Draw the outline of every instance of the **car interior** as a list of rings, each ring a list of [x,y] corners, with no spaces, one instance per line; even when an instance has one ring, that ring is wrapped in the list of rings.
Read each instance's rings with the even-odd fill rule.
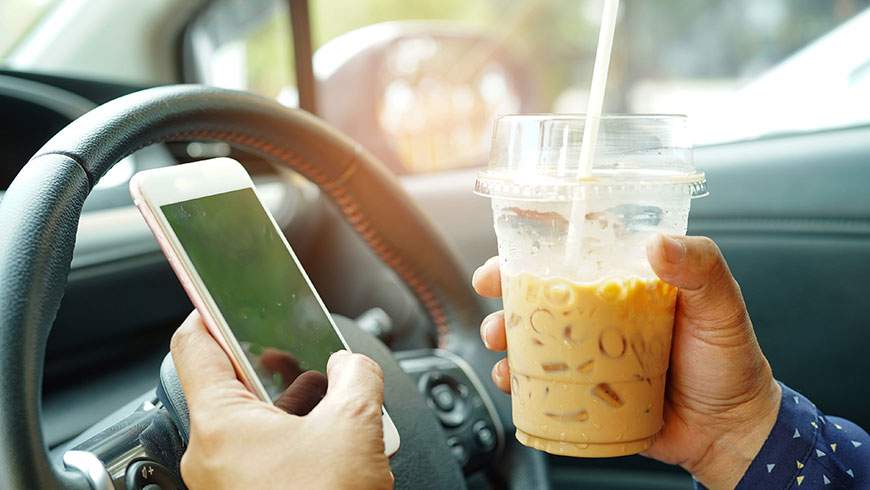
[[[500,308],[499,301],[477,298],[469,286],[473,270],[497,253],[490,201],[471,192],[487,156],[493,119],[503,113],[582,112],[594,51],[596,2],[478,0],[461,7],[418,1],[258,0],[52,1],[15,0],[0,8],[9,35],[0,38],[0,223],[0,450],[2,488],[145,488],[143,464],[167,473],[158,488],[184,488],[178,470],[184,430],[168,411],[187,411],[165,363],[172,333],[193,307],[131,199],[126,185],[137,171],[226,156],[242,162],[352,348],[374,357],[386,371],[386,405],[402,437],[402,448],[391,461],[397,488],[624,489],[693,488],[686,471],[640,456],[600,459],[562,458],[527,448],[514,439],[510,401],[490,380],[490,368],[501,356],[485,350],[477,333],[483,316]],[[676,2],[624,1],[617,39],[615,93],[609,112],[686,112],[704,124],[694,151],[695,165],[706,173],[710,196],[692,203],[688,234],[709,236],[719,244],[744,295],[759,342],[777,379],[811,398],[823,411],[870,427],[870,361],[861,344],[870,316],[870,191],[870,1],[779,1],[767,10],[741,2],[702,1],[679,15],[679,31],[650,35],[650,26],[671,14]],[[817,92],[762,91],[783,66],[799,74],[803,55],[834,40],[866,46],[857,53],[834,45],[829,76],[819,76]],[[749,52],[731,52],[744,69],[704,66],[704,43],[690,43],[710,24],[731,26],[705,32],[714,45],[760,25],[767,29]],[[768,117],[768,112],[804,112],[803,98],[832,98],[817,118]],[[547,79],[541,66],[569,63],[577,65]],[[446,386],[455,399],[446,410],[432,395]],[[750,104],[739,101],[744,86],[754,97]],[[673,68],[693,62],[704,69]],[[667,93],[655,102],[648,93]]]

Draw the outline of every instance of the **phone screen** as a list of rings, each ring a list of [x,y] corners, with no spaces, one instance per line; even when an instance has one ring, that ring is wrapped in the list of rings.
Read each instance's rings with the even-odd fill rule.
[[[238,341],[273,402],[303,371],[314,370],[325,374],[327,360],[331,353],[345,348],[320,302],[252,189],[247,188],[161,206],[162,211],[233,334]]]

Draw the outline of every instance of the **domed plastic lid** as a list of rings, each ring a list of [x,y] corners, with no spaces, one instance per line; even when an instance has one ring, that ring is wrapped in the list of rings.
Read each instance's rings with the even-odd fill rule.
[[[707,195],[705,175],[694,167],[687,117],[679,115],[605,115],[600,118],[598,136],[592,161],[591,175],[585,175],[581,168],[580,155],[586,115],[537,114],[533,115],[509,115],[500,117],[495,124],[490,161],[487,169],[480,172],[475,187],[475,193],[489,197],[535,200],[571,200],[580,195],[585,187],[661,187],[662,191],[685,192],[693,198]]]

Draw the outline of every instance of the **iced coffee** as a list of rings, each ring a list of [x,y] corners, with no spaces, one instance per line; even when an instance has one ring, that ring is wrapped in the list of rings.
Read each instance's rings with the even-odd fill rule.
[[[656,277],[646,257],[646,244],[659,233],[685,235],[691,198],[706,194],[704,175],[694,169],[683,116],[603,116],[591,175],[579,175],[578,158],[585,119],[581,116],[532,115],[501,117],[496,123],[491,160],[476,182],[476,192],[491,197],[500,258],[514,424],[519,442],[551,453],[579,457],[605,457],[632,454],[647,449],[664,422],[662,416],[677,290]]]
[[[607,456],[633,453],[648,449],[651,437],[661,428],[664,388],[672,330],[676,289],[657,279],[632,278],[580,283],[561,278],[546,278],[524,273],[503,278],[503,295],[509,350],[513,414],[518,439],[526,445],[554,453],[575,456]],[[571,442],[564,441],[566,434],[571,434]]]

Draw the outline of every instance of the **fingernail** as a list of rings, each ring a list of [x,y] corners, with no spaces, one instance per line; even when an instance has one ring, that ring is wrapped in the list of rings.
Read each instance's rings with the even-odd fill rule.
[[[672,264],[678,264],[682,261],[686,254],[685,244],[682,241],[667,235],[660,235],[661,243],[666,261]]]
[[[502,377],[499,371],[499,365],[497,362],[493,367],[491,374],[492,379],[495,384],[499,386],[501,378]]]
[[[471,278],[472,284],[475,284],[480,270],[480,267],[478,267],[473,273]]]
[[[507,375],[508,369],[508,362],[506,358],[505,359],[499,362],[498,373],[499,371],[499,377],[504,379]]]
[[[487,349],[491,348],[488,342],[488,332],[491,326],[494,322],[494,315],[490,315],[485,318],[482,323],[481,328],[481,337],[484,344]]]

